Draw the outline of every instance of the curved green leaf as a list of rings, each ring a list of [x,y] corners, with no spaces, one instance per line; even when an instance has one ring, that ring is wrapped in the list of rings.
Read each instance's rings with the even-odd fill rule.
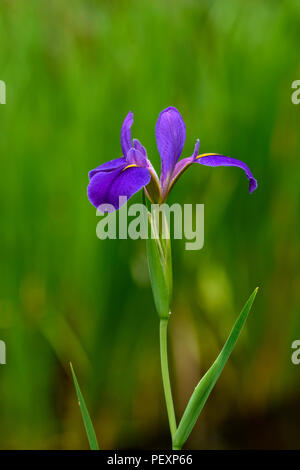
[[[187,439],[193,428],[207,400],[227,361],[235,345],[248,316],[250,310],[255,298],[258,288],[256,288],[246,303],[239,316],[222,350],[216,360],[197,385],[189,401],[174,437],[173,442],[173,449],[180,449]]]

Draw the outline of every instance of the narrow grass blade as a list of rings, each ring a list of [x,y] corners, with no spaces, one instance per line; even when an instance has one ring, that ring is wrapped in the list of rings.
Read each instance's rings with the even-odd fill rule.
[[[83,420],[87,435],[91,451],[92,450],[99,450],[99,448],[96,435],[93,426],[92,422],[83,397],[76,377],[72,364],[70,363],[71,372],[73,377],[75,387]]]
[[[222,350],[216,360],[197,385],[189,401],[174,437],[173,442],[173,449],[180,449],[187,439],[193,428],[206,402],[230,355],[235,345],[248,316],[248,314],[254,301],[258,288],[256,288],[246,303],[239,316]]]

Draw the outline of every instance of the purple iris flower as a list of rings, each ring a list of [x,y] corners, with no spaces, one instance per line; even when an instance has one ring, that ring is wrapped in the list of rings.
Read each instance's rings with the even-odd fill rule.
[[[131,139],[131,127],[133,123],[133,115],[130,111],[123,123],[121,131],[121,139],[122,157],[103,164],[89,172],[88,198],[95,207],[105,204],[110,204],[117,210],[120,206],[119,199],[122,195],[124,202],[141,189],[144,188],[147,195],[152,202],[161,203],[165,201],[174,184],[180,176],[191,164],[196,163],[206,166],[234,166],[243,169],[249,181],[249,192],[252,193],[257,187],[257,182],[247,165],[241,161],[233,158],[213,153],[199,154],[199,140],[197,140],[192,156],[179,160],[184,146],[186,136],[185,131],[185,124],[181,115],[175,107],[168,107],[159,114],[155,131],[158,149],[161,159],[161,176],[159,181],[156,173],[147,156],[146,150],[137,139]]]

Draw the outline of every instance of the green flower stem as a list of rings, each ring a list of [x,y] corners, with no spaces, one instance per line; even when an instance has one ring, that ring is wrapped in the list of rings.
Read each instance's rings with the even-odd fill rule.
[[[161,366],[163,385],[166,404],[171,435],[172,439],[176,432],[177,428],[175,415],[173,402],[170,382],[169,373],[168,363],[167,342],[167,333],[168,319],[160,319],[160,350]]]

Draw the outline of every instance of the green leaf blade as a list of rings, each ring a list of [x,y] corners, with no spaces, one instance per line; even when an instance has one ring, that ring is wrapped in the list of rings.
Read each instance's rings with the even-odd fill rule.
[[[181,449],[182,445],[185,443],[191,432],[209,396],[221,373],[237,341],[243,327],[247,319],[248,315],[257,293],[258,288],[256,288],[247,301],[234,325],[226,342],[218,357],[210,368],[202,378],[196,387],[189,401],[174,437],[173,442],[173,449]]]
[[[73,379],[75,387],[80,408],[86,432],[90,447],[91,450],[99,450],[99,447],[96,435],[93,426],[91,419],[82,394],[72,365],[70,362],[70,366]]]

